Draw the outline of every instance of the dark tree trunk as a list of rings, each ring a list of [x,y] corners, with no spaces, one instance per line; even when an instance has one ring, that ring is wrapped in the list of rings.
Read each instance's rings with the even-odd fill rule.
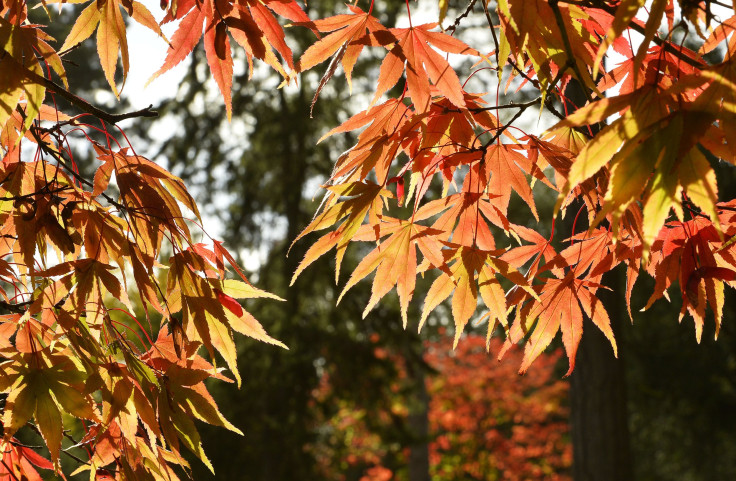
[[[425,381],[425,368],[421,363],[409,361],[411,365],[408,372],[412,378],[413,390],[413,397],[410,401],[410,410],[408,418],[408,427],[413,441],[410,446],[408,467],[409,481],[430,481],[429,466],[429,451],[428,447],[429,433],[429,426],[428,413],[430,400]]]
[[[624,270],[622,266],[605,275],[604,284],[613,290],[599,289],[597,293],[609,314],[618,346],[618,359],[615,358],[610,343],[596,326],[589,319],[585,319],[582,338],[577,353],[575,367],[570,379],[571,430],[573,449],[573,477],[575,481],[631,481],[633,474],[629,442],[627,399],[622,360],[623,354],[620,323],[628,321],[623,299],[625,290]],[[586,103],[585,95],[579,83],[573,80],[568,85],[565,91],[568,102],[567,109],[572,112]],[[567,216],[568,222],[574,216]]]
[[[622,362],[621,335],[617,325],[625,319],[626,313],[622,306],[622,290],[614,287],[624,285],[621,268],[611,273],[613,282],[607,283],[615,288],[611,296],[598,290],[611,319],[619,348],[619,359],[615,358],[610,344],[598,328],[589,319],[585,320],[582,340],[577,351],[576,366],[570,379],[571,427],[573,450],[573,473],[575,481],[629,481],[633,478],[629,441],[626,388]]]

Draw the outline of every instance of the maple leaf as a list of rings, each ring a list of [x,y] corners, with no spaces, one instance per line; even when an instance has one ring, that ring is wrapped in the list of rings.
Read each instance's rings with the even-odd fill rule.
[[[125,304],[132,311],[132,306],[119,280],[112,272],[116,268],[88,258],[62,263],[43,271],[39,271],[37,275],[44,277],[64,276],[51,286],[45,295],[38,299],[48,307],[55,306],[57,299],[65,300],[74,285],[74,292],[69,298],[69,309],[79,315],[84,315],[88,326],[100,327],[103,323],[106,308],[103,300],[104,294],[108,293]],[[44,305],[37,302],[32,308],[31,313]]]
[[[397,83],[403,70],[405,71],[408,93],[412,100],[415,109],[420,113],[427,111],[430,106],[432,96],[429,81],[454,105],[460,108],[466,108],[464,90],[454,70],[444,58],[433,49],[436,48],[447,53],[480,56],[478,52],[459,40],[444,33],[430,31],[438,25],[433,23],[405,28],[394,28],[390,30],[398,42],[389,51],[381,64],[376,92],[373,101],[374,103],[387,91]]]
[[[552,247],[550,239],[546,239],[532,229],[517,225],[512,225],[511,231],[532,244],[524,245],[507,250],[500,258],[509,264],[513,268],[518,269],[531,260],[532,262],[527,271],[526,276],[527,279],[533,279],[539,269],[545,262],[549,262],[557,256],[556,250]],[[561,272],[558,267],[555,272],[559,275]]]
[[[718,27],[713,29],[710,36],[706,40],[701,47],[699,51],[700,53],[705,54],[713,51],[722,41],[728,41],[728,50],[733,52],[736,48],[736,37],[732,36],[736,28],[736,16],[732,16],[721,23]]]
[[[676,280],[679,284],[683,302],[680,314],[680,320],[687,312],[694,318],[696,339],[700,343],[705,317],[705,309],[709,304],[714,314],[716,327],[716,339],[720,329],[724,299],[723,288],[724,281],[729,282],[736,278],[736,273],[733,269],[733,260],[728,250],[717,250],[721,243],[716,226],[707,219],[699,217],[686,222],[672,222],[663,227],[654,244],[652,259],[646,268],[648,273],[655,278],[655,288],[644,309],[648,309],[656,300],[666,295],[666,291]]]
[[[366,182],[356,182],[344,185],[328,187],[328,191],[324,208],[302,232],[297,237],[292,244],[309,233],[329,227],[347,217],[337,229],[318,240],[306,253],[296,270],[291,282],[293,285],[298,274],[310,264],[334,247],[337,247],[336,264],[336,283],[339,275],[340,266],[346,247],[360,227],[366,214],[375,218],[382,212],[382,198],[394,196],[391,192],[377,184]],[[345,201],[339,202],[340,197],[347,197]]]
[[[531,188],[525,177],[524,172],[533,173],[535,177],[548,184],[548,180],[541,170],[532,163],[533,159],[525,156],[518,152],[513,148],[505,144],[498,145],[494,144],[487,149],[484,156],[484,160],[492,174],[488,188],[490,193],[496,197],[493,202],[503,215],[507,214],[510,197],[512,189],[517,192],[530,208],[535,219],[539,219]]]
[[[650,8],[644,31],[644,38],[634,58],[634,69],[635,73],[637,70],[636,66],[640,64],[647,52],[649,45],[652,41],[657,33],[660,26],[670,0],[654,0]]]
[[[570,67],[569,62],[574,62],[576,69],[584,77],[577,80],[585,85],[595,89],[588,66],[595,64],[592,52],[597,49],[597,39],[588,30],[583,28],[581,21],[589,18],[579,6],[567,4],[556,4],[566,33],[560,32],[554,11],[546,0],[500,0],[497,5],[503,34],[500,39],[499,62],[505,64],[510,54],[517,59],[528,54],[541,85],[542,96],[546,95],[546,90],[559,69],[566,66]],[[572,51],[566,51],[565,38],[567,38]]]
[[[366,112],[358,114],[344,123],[339,129],[353,129],[366,123],[371,122],[369,126],[360,134],[358,144],[338,159],[331,177],[331,183],[348,184],[352,182],[366,180],[372,168],[376,177],[376,183],[385,184],[390,176],[390,168],[394,160],[406,146],[407,139],[418,137],[425,114],[416,114],[399,100],[393,99],[380,106],[372,108]]]
[[[570,375],[574,369],[576,353],[583,332],[583,311],[608,338],[617,356],[617,348],[608,316],[602,304],[595,295],[598,285],[576,277],[574,271],[570,271],[564,277],[547,279],[544,284],[533,286],[534,291],[538,293],[538,297],[522,306],[518,303],[516,319],[509,331],[506,343],[498,358],[502,357],[510,345],[520,342],[528,333],[524,355],[519,372],[524,374],[536,358],[547,348],[558,331],[562,331],[562,339],[569,361],[569,369],[566,375]]]
[[[37,453],[31,448],[23,446],[15,438],[11,438],[9,442],[5,445],[2,458],[2,463],[0,463],[0,476],[7,476],[12,479],[25,479],[29,481],[41,481],[43,479],[36,469],[36,467],[49,470],[53,468],[53,464],[48,460]]]
[[[697,65],[707,66],[696,53],[686,47],[668,43],[662,46],[656,45],[650,47],[646,54],[638,64],[634,58],[627,55],[627,59],[605,73],[598,82],[598,88],[603,91],[617,87],[620,95],[628,94],[642,87],[647,84],[658,85],[663,88],[670,88],[676,83],[673,79],[682,79],[690,76],[700,71]],[[692,95],[695,91],[684,91],[683,95]],[[683,62],[683,57],[689,60]]]
[[[641,7],[645,6],[645,0],[623,0],[616,8],[615,16],[612,23],[598,49],[594,66],[593,76],[597,75],[600,63],[608,47],[615,42],[631,23],[635,22],[641,24],[636,16]],[[644,39],[632,61],[635,78],[638,74],[638,67],[646,56],[650,44],[654,38],[668,9],[672,7],[672,0],[655,0],[649,8],[643,31]],[[669,22],[672,30],[672,21],[670,17]]]
[[[0,16],[0,42],[3,54],[0,59],[0,68],[4,73],[0,78],[0,129],[4,127],[21,100],[25,99],[24,111],[25,117],[21,130],[27,129],[40,112],[45,95],[46,88],[32,79],[31,74],[44,77],[44,65],[50,66],[63,82],[68,87],[65,70],[58,54],[47,42],[54,39],[35,25],[26,25],[14,24]]]
[[[115,80],[118,58],[122,59],[123,87],[129,70],[129,54],[125,23],[120,9],[127,12],[130,17],[140,24],[150,29],[162,38],[166,40],[155,19],[147,8],[142,4],[134,0],[106,0],[104,1],[92,1],[79,15],[59,51],[66,51],[84,41],[97,31],[97,51],[104,74],[114,94],[119,97],[122,86],[118,89]]]
[[[204,277],[210,269],[207,261],[192,249],[175,254],[170,260],[170,267],[167,284],[168,311],[172,314],[182,312],[182,328],[189,342],[202,342],[212,356],[216,349],[222,356],[239,384],[240,380],[236,359],[236,350],[233,338],[233,330],[257,339],[284,347],[282,343],[268,336],[258,321],[238,304],[229,293],[237,297],[267,297],[278,298],[259,290],[252,289],[238,281],[225,281]]]
[[[404,328],[408,321],[407,315],[409,302],[413,296],[416,281],[417,261],[417,247],[425,257],[435,264],[441,262],[440,251],[443,245],[434,237],[441,232],[421,225],[384,216],[379,226],[366,226],[365,235],[361,236],[359,231],[352,239],[357,240],[378,240],[374,238],[390,235],[388,239],[381,242],[373,251],[366,255],[353,272],[338,299],[338,304],[347,291],[370,273],[376,270],[371,297],[363,313],[364,317],[391,288],[396,286],[399,298]]]
[[[381,65],[377,86],[372,104],[397,83],[402,73],[406,72],[409,94],[418,113],[425,112],[430,106],[430,80],[451,103],[460,108],[465,108],[464,91],[454,71],[447,62],[434,48],[449,53],[479,56],[478,52],[461,41],[441,32],[430,32],[437,24],[426,24],[406,29],[395,28],[388,30],[371,15],[354,6],[349,6],[353,15],[339,15],[309,23],[316,26],[319,31],[331,33],[310,46],[299,61],[299,71],[305,71],[334,55],[334,59],[320,83],[315,98],[322,86],[332,76],[338,62],[342,63],[349,86],[352,88],[351,76],[353,67],[364,46],[386,46],[389,50]]]
[[[446,243],[449,248],[442,251],[444,262],[440,267],[441,272],[428,291],[419,325],[420,330],[430,313],[452,293],[452,313],[455,324],[454,348],[456,347],[465,326],[476,310],[479,292],[488,309],[492,319],[506,326],[507,307],[496,274],[500,274],[521,287],[528,290],[530,295],[537,296],[528,286],[526,279],[519,273],[498,257],[503,251],[486,251],[475,248]],[[488,333],[489,338],[495,327],[495,322],[489,322]]]
[[[439,239],[448,241],[451,236],[453,243],[470,247],[478,247],[485,250],[496,250],[495,241],[486,219],[496,226],[505,230],[509,228],[509,223],[504,214],[494,203],[495,196],[484,193],[488,184],[488,173],[487,163],[476,161],[470,168],[471,173],[465,179],[461,192],[429,202],[420,208],[413,217],[419,221],[442,213],[432,224],[432,228],[445,233]],[[477,152],[471,157],[476,159],[481,153]]]
[[[110,172],[114,170],[120,194],[121,202],[130,213],[131,233],[139,249],[147,256],[153,259],[164,237],[164,228],[172,234],[172,241],[183,247],[183,239],[189,238],[189,229],[178,203],[190,209],[199,220],[200,216],[195,202],[180,179],[144,157],[128,154],[128,149],[124,148],[117,152],[109,152],[95,144],[98,157],[103,163],[95,177],[96,182],[94,193],[106,190]]]
[[[224,99],[228,118],[232,118],[232,102],[231,98],[233,67],[230,36],[243,48],[252,68],[252,57],[262,60],[286,78],[288,77],[275,54],[274,49],[286,60],[288,66],[293,70],[292,52],[284,41],[284,31],[269,9],[292,20],[299,21],[309,21],[301,8],[294,0],[272,0],[263,2],[256,0],[241,0],[234,2],[223,0],[206,0],[202,3],[191,0],[184,0],[170,6],[169,11],[162,23],[168,23],[177,20],[181,21],[171,40],[171,45],[163,65],[148,81],[149,83],[178,64],[190,54],[203,36],[206,56],[210,70]]]
[[[188,351],[182,359],[177,355],[172,337],[161,330],[157,340],[141,359],[156,369],[162,379],[157,401],[158,413],[157,418],[161,428],[161,433],[168,444],[175,452],[179,451],[178,447],[180,441],[207,465],[209,469],[213,469],[203,451],[198,433],[192,421],[195,418],[213,425],[220,426],[242,435],[241,431],[222,416],[214,400],[206,389],[203,381],[210,378],[226,380],[212,365],[196,354],[196,349]]]
[[[690,81],[695,80],[697,86],[704,89],[693,102],[693,109],[706,113],[710,116],[718,118],[719,126],[722,132],[728,132],[736,127],[736,95],[733,88],[736,77],[736,63],[731,58],[727,58],[724,62],[709,69],[691,75],[685,80]],[[723,141],[723,147],[727,155],[720,155],[726,159],[732,159],[736,154],[736,148],[733,141]],[[709,82],[699,86],[705,79]],[[715,153],[721,154],[721,150]]]
[[[5,223],[2,228],[5,234],[18,230],[18,235],[14,234],[3,241],[7,250],[5,254],[12,254],[19,267],[21,274],[36,269],[33,256],[37,253],[46,256],[47,239],[66,253],[76,251],[76,245],[66,228],[67,221],[59,218],[61,213],[59,208],[62,197],[52,199],[42,198],[36,200],[35,193],[49,185],[47,179],[56,176],[59,186],[70,191],[69,197],[74,197],[78,192],[73,186],[69,178],[63,175],[56,175],[57,169],[43,162],[31,162],[10,161],[3,163],[2,170],[8,176],[0,189],[12,199],[21,198],[23,202],[5,201]],[[59,251],[60,257],[64,255]]]
[[[322,32],[332,32],[311,45],[304,53],[297,64],[297,71],[303,72],[335,55],[315,94],[315,100],[324,84],[330,79],[338,63],[342,64],[348,85],[352,92],[352,71],[357,59],[365,46],[370,45],[378,46],[392,43],[396,40],[390,33],[376,18],[353,5],[347,5],[353,14],[344,14],[313,21],[297,23],[297,25],[304,25]]]
[[[706,129],[713,114],[699,109],[697,104],[670,112],[674,105],[670,96],[655,87],[646,86],[632,93],[592,103],[574,113],[559,124],[577,126],[601,121],[620,110],[626,110],[619,118],[606,127],[583,148],[572,167],[558,202],[558,207],[566,195],[576,186],[610,162],[611,178],[604,205],[593,221],[595,225],[611,212],[614,235],[618,232],[618,220],[630,205],[641,197],[645,199],[644,206],[643,235],[644,257],[648,254],[652,242],[669,215],[671,208],[682,219],[682,211],[678,198],[682,192],[694,194],[694,202],[718,224],[716,215],[717,189],[714,173],[703,155],[696,146],[701,133]]]
[[[46,347],[33,353],[23,354],[19,353],[1,364],[3,368],[0,383],[3,392],[10,391],[3,414],[4,440],[6,441],[33,416],[49,450],[55,469],[59,470],[59,459],[62,435],[62,424],[61,409],[79,418],[97,421],[99,417],[91,397],[84,393],[84,381],[86,374],[80,363],[73,357],[68,356],[63,352],[53,352]]]
[[[283,348],[288,349],[286,345],[268,335],[260,323],[234,299],[268,298],[281,301],[284,301],[284,299],[240,281],[227,279],[220,283],[221,290],[215,286],[215,292],[217,297],[223,304],[227,318],[231,326],[235,331],[266,343],[273,344]],[[217,285],[217,281],[212,283]]]

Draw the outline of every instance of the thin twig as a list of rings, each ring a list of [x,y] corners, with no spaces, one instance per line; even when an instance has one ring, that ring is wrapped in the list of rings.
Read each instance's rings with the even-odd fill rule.
[[[35,450],[39,450],[47,447],[44,445],[31,445],[25,444],[16,440],[12,437],[9,443],[15,446],[31,449]]]
[[[512,102],[508,104],[493,106],[486,107],[472,108],[467,109],[468,111],[476,113],[487,111],[500,110],[506,109],[517,108],[525,109],[533,105],[541,103],[541,96],[534,99],[524,103],[514,103]],[[446,112],[463,112],[459,109],[445,109]]]
[[[494,53],[496,58],[497,66],[500,70],[501,67],[499,59],[499,51],[500,47],[498,39],[495,31],[495,27],[491,16],[485,1],[482,3],[484,10],[485,15],[491,31],[495,49]]]
[[[90,181],[76,172],[70,167],[59,153],[53,149],[49,148],[47,142],[41,138],[35,128],[32,128],[28,130],[34,137],[37,143],[44,153],[49,155],[55,159],[71,176],[88,187],[94,188],[94,184]],[[125,206],[103,192],[100,195],[109,203],[121,211],[124,212],[128,210]]]
[[[468,5],[465,11],[459,16],[455,20],[453,24],[444,31],[449,32],[454,33],[459,25],[463,18],[467,17],[472,10],[477,0],[471,0]]]
[[[3,301],[0,301],[0,308],[12,313],[21,314],[25,313],[27,307],[34,301],[27,301],[19,303],[14,304]]]
[[[551,97],[546,97],[545,101],[545,105],[550,112],[556,117],[561,120],[562,120],[566,119],[565,115],[559,112],[554,105]]]
[[[49,183],[41,189],[32,193],[14,196],[8,196],[0,197],[0,201],[20,201],[32,198],[41,195],[52,195],[56,193],[65,191],[70,189],[71,187],[67,186],[63,186],[53,190],[49,189]]]
[[[526,107],[520,108],[518,112],[506,123],[500,128],[496,132],[490,140],[483,145],[483,151],[493,144],[505,131],[508,128],[525,112],[528,107],[535,104],[532,103]]]
[[[552,113],[561,120],[563,120],[566,118],[564,115],[557,111],[551,101],[552,98],[551,95],[571,62],[569,59],[566,64],[561,68],[559,70],[556,76],[553,80],[548,87],[546,92],[544,95],[545,100],[545,104]]]
[[[484,11],[491,31],[494,43],[496,61],[500,73],[502,66],[499,57],[499,52],[500,46],[491,15],[485,3],[483,3],[484,7]],[[504,62],[508,62],[517,73],[523,78],[532,84],[535,88],[539,89],[540,85],[538,80],[532,78],[528,75],[512,60],[504,59]]]

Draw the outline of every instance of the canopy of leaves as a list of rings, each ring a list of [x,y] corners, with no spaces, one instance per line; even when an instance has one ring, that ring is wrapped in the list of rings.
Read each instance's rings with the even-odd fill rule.
[[[218,0],[161,2],[166,16],[159,22],[138,1],[88,1],[59,48],[41,25],[27,22],[28,1],[10,0],[0,4],[0,136],[3,158],[0,168],[0,272],[4,313],[0,390],[9,394],[2,418],[12,477],[32,477],[49,463],[22,449],[13,435],[30,422],[41,435],[57,472],[69,415],[86,421],[81,443],[88,447],[89,460],[79,468],[101,478],[172,479],[182,445],[208,465],[193,418],[236,431],[221,415],[203,383],[206,378],[228,379],[216,365],[223,361],[239,383],[233,332],[278,345],[236,299],[273,296],[251,286],[221,242],[198,243],[191,231],[201,225],[199,210],[180,179],[136,152],[123,133],[109,132],[120,119],[155,115],[149,109],[112,116],[70,93],[63,60],[68,49],[96,34],[97,54],[110,87],[118,96],[130,66],[124,14],[160,35],[168,57],[153,79],[185,59],[202,39],[208,65],[231,116],[235,48],[241,49],[252,72],[254,58],[276,71],[285,86],[298,80],[298,76],[331,58],[313,101],[341,65],[350,85],[357,58],[370,52],[382,59],[372,96],[361,111],[327,133],[324,138],[355,131],[357,142],[336,160],[320,211],[293,241],[327,230],[307,250],[294,276],[334,248],[337,280],[349,245],[370,242],[371,250],[349,277],[343,293],[373,274],[372,292],[364,316],[395,287],[406,326],[419,275],[431,277],[419,326],[448,298],[457,342],[479,309],[486,311],[488,349],[497,325],[507,334],[499,357],[516,343],[525,343],[520,372],[525,372],[560,332],[572,372],[585,316],[591,319],[617,350],[608,314],[598,298],[603,275],[622,263],[627,271],[626,303],[631,314],[631,291],[643,270],[656,282],[646,308],[675,289],[682,299],[681,317],[692,316],[699,342],[710,309],[718,336],[727,285],[736,279],[734,200],[720,197],[713,162],[736,162],[732,133],[736,127],[734,9],[727,4],[679,0],[680,12],[704,43],[696,52],[676,42],[674,0],[653,0],[646,16],[642,0],[580,2],[501,0],[491,15],[488,2],[470,0],[467,10],[446,30],[436,23],[413,25],[407,1],[407,26],[383,25],[367,1],[322,19],[310,19],[296,0]],[[484,18],[495,48],[488,54],[460,40],[464,18]],[[559,118],[559,123],[534,136],[513,124],[535,104]],[[86,143],[99,163],[91,179],[81,175],[68,145],[76,139]],[[295,62],[282,22],[314,32],[314,41]],[[498,104],[502,82],[528,85],[538,96],[530,102]],[[574,216],[571,231],[541,235],[543,216]],[[558,197],[554,213],[539,213],[535,199],[546,191]],[[571,81],[585,90],[585,105],[574,105],[564,94]],[[73,118],[54,108],[57,95],[86,112]],[[495,85],[496,95],[473,89],[470,77]],[[518,199],[526,205],[536,224],[509,208]],[[479,62],[469,70],[456,70],[454,55]],[[170,41],[163,38],[159,23],[179,23]],[[607,60],[612,48],[625,58],[616,65]],[[122,83],[114,77],[121,60]],[[239,278],[226,276],[228,264]],[[390,94],[401,81],[402,93]]]

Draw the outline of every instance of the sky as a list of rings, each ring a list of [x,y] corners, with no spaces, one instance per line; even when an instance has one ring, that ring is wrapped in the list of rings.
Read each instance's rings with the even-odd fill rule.
[[[184,71],[188,63],[186,60],[146,86],[148,79],[163,65],[168,46],[157,34],[135,22],[131,22],[128,31],[128,39],[130,55],[130,70],[123,93],[135,109],[142,109],[149,105],[158,103],[162,98],[171,98],[176,91],[171,85],[177,85],[184,75]],[[142,4],[146,6],[156,19],[160,21],[164,15],[157,0],[139,0]],[[169,40],[176,29],[176,22],[162,26],[162,30]]]

